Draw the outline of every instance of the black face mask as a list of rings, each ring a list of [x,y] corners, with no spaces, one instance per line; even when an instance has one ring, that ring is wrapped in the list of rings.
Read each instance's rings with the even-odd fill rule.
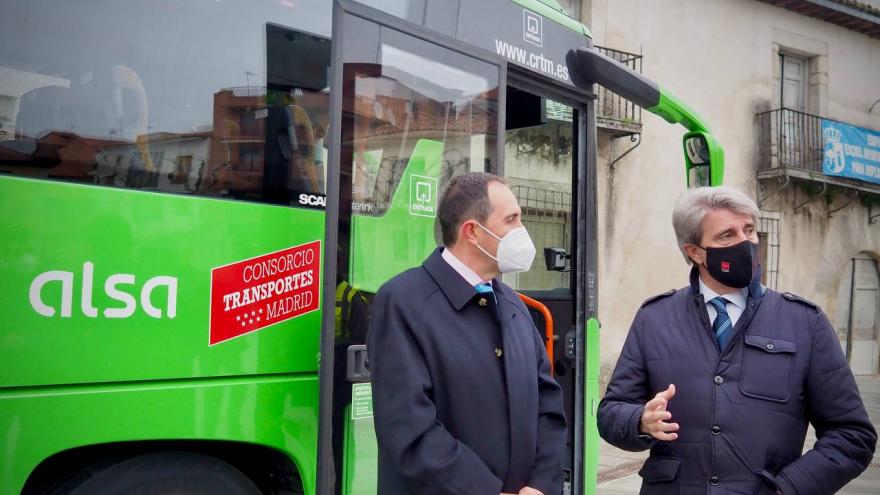
[[[731,246],[718,248],[712,247],[703,248],[706,252],[706,259],[705,266],[712,277],[720,283],[726,286],[736,288],[743,288],[748,286],[752,280],[757,270],[757,245],[747,240]]]

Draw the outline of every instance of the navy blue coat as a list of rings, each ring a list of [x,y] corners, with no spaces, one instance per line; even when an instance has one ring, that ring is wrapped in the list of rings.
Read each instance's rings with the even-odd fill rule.
[[[442,258],[440,247],[419,267],[408,270],[383,285],[375,298],[368,342],[373,389],[375,425],[379,449],[379,495],[497,495],[503,491],[516,493],[527,484],[549,495],[561,493],[561,458],[565,445],[566,426],[561,389],[550,374],[544,344],[526,308],[512,289],[495,279],[493,283],[498,306],[491,296],[480,295]]]
[[[644,303],[635,318],[598,413],[600,435],[610,443],[631,452],[651,448],[650,456],[641,470],[643,494],[757,494],[773,494],[777,487],[786,494],[815,495],[834,493],[869,466],[877,439],[836,335],[828,319],[817,306],[795,296],[765,289],[756,281],[750,286],[747,307],[734,328],[734,336],[723,352],[719,351],[694,271],[691,275],[691,287],[663,294]],[[645,403],[670,384],[676,384],[676,394],[667,407],[680,427],[678,439],[669,443],[638,435],[639,422]],[[802,456],[808,422],[815,426],[818,440],[811,450]]]

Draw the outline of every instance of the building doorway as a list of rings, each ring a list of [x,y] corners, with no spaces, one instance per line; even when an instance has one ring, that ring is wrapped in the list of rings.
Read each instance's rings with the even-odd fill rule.
[[[857,375],[877,374],[880,367],[880,274],[876,260],[869,256],[862,254],[851,259],[841,280],[838,295],[839,306],[837,324],[837,331],[853,372]]]

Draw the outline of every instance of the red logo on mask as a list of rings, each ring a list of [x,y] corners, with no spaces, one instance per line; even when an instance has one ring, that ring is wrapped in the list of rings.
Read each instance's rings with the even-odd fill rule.
[[[721,271],[725,273],[728,273],[730,270],[730,263],[728,262],[722,261],[721,264]]]

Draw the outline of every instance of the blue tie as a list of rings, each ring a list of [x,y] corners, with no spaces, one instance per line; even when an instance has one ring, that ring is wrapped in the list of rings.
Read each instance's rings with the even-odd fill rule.
[[[729,301],[724,298],[719,296],[708,301],[716,308],[717,315],[713,323],[713,328],[720,350],[723,350],[729,341],[732,334],[731,328],[732,322],[727,311],[726,305]]]
[[[477,293],[482,294],[491,294],[494,302],[495,298],[494,291],[491,283],[487,282],[482,282],[474,286]]]
[[[491,283],[487,282],[482,282],[474,286],[477,292],[481,294],[495,293],[494,292]]]

